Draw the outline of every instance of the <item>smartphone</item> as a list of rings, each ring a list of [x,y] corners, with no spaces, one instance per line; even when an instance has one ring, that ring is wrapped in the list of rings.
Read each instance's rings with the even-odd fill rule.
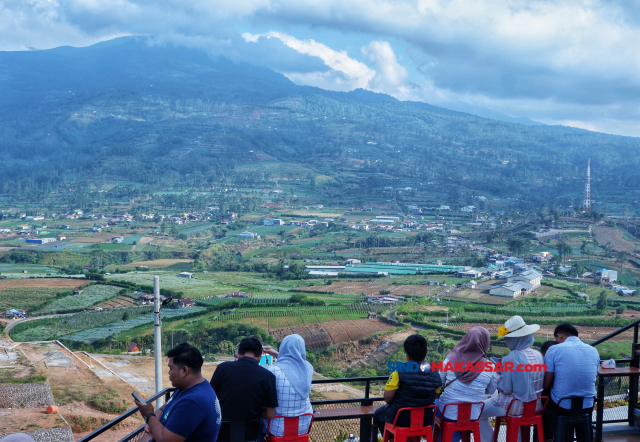
[[[145,405],[146,405],[146,401],[136,392],[134,391],[132,394],[133,397],[139,402]]]

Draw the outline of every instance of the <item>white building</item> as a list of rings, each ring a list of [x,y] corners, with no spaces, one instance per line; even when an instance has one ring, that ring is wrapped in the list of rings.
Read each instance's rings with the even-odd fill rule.
[[[610,270],[602,269],[597,272],[597,276],[601,278],[603,282],[612,282],[616,281],[617,277],[617,271],[613,270]]]
[[[542,275],[534,270],[527,270],[527,271],[513,275],[513,276],[508,277],[507,282],[509,283],[520,282],[524,282],[529,284],[532,286],[531,290],[534,290],[541,285]]]
[[[490,295],[506,297],[512,298],[516,298],[530,293],[532,287],[529,283],[518,281],[520,282],[507,283],[495,288],[490,290]]]
[[[185,272],[180,272],[178,276],[180,277],[189,278],[193,278],[193,273]]]
[[[284,221],[280,219],[276,219],[266,218],[264,219],[263,220],[263,225],[266,226],[279,226],[284,225]]]

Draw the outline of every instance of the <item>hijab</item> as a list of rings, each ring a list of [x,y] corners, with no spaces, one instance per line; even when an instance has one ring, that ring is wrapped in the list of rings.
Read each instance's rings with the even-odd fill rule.
[[[310,363],[306,361],[306,352],[304,339],[299,335],[293,334],[285,337],[280,346],[277,361],[275,365],[281,369],[296,392],[303,398],[308,398],[311,390],[311,383],[313,372],[313,368]]]
[[[498,385],[498,389],[503,392],[511,392],[515,398],[525,402],[529,402],[537,398],[537,394],[533,385],[532,374],[524,371],[517,371],[505,371],[499,376]],[[522,350],[530,347],[534,342],[534,335],[531,334],[519,337],[505,337],[505,343],[508,348],[512,350],[509,354],[502,359],[503,367],[505,362],[512,362],[514,368],[521,364],[529,364],[526,355]]]
[[[485,328],[477,326],[472,328],[459,342],[447,356],[448,361],[455,365],[456,362],[464,363],[465,368],[469,362],[475,365],[478,361],[486,362],[486,356],[490,343],[490,334]],[[456,379],[467,385],[471,384],[481,373],[480,371],[456,371]]]

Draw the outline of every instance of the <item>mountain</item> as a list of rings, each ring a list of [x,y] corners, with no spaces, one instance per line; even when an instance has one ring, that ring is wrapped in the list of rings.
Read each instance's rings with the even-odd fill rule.
[[[170,45],[151,45],[146,38],[126,37],[83,48],[62,47],[50,50],[21,52],[0,52],[0,164],[0,190],[17,200],[46,201],[54,193],[68,192],[80,183],[86,187],[115,182],[138,183],[140,194],[182,185],[202,188],[218,183],[258,183],[283,178],[309,182],[313,177],[334,196],[375,193],[375,189],[388,184],[414,183],[418,187],[438,182],[436,194],[443,200],[479,191],[501,198],[517,198],[524,205],[539,205],[561,197],[560,205],[579,201],[587,157],[592,159],[592,175],[610,187],[638,189],[640,140],[557,126],[527,125],[494,120],[418,102],[401,102],[389,96],[361,90],[345,93],[295,85],[288,78],[267,69],[208,56],[203,50]]]

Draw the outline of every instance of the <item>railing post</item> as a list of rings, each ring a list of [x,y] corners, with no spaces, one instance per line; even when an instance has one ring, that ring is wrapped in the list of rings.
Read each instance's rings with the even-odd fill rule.
[[[630,376],[629,379],[628,413],[628,423],[630,427],[635,425],[634,413],[638,402],[639,380],[639,376]],[[632,360],[630,364],[631,367],[639,368],[640,364],[640,346],[638,343],[638,325],[636,322],[634,329],[634,342],[632,345]]]
[[[360,442],[371,442],[372,438],[372,429],[373,417],[368,417],[366,418],[360,418]],[[373,405],[373,401],[369,400],[370,394],[369,395],[370,387],[370,380],[367,379],[365,382],[365,399],[361,403],[362,406],[369,406]],[[377,440],[377,433],[376,438]]]
[[[596,433],[595,442],[602,442],[602,435],[604,412],[604,400],[605,384],[603,376],[599,376],[598,379],[597,402],[596,423]]]

